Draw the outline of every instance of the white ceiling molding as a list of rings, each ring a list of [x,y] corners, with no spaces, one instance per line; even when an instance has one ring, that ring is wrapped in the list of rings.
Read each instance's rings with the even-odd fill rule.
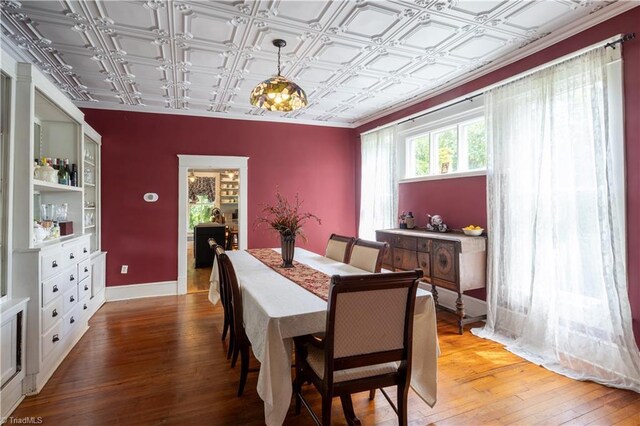
[[[79,106],[97,108],[349,127],[356,127],[455,87],[546,47],[635,6],[639,3],[609,0],[480,1],[448,0],[332,1],[299,0],[209,1],[152,0],[148,1],[30,1],[2,0],[2,39],[14,45],[22,58],[34,63]],[[277,49],[270,44],[275,37],[288,41],[283,51],[283,73],[306,90],[310,106],[290,113],[267,112],[249,105],[249,94],[255,85],[275,74]]]

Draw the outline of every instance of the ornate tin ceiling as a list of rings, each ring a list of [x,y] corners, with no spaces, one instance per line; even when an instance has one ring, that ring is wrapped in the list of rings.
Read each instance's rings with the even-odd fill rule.
[[[467,74],[487,66],[543,37],[561,32],[576,21],[600,14],[615,1],[565,0],[526,1],[403,0],[383,1],[304,1],[282,0],[238,1],[189,1],[167,0],[132,1],[25,1],[1,0],[3,38],[16,46],[80,106],[99,108],[122,108],[146,111],[188,110],[190,114],[218,116],[353,126],[367,121],[387,110],[446,87]],[[276,38],[284,38],[288,44],[283,50],[283,74],[303,87],[309,98],[309,107],[289,113],[266,112],[249,105],[249,93],[255,85],[275,73],[277,49],[270,42]]]

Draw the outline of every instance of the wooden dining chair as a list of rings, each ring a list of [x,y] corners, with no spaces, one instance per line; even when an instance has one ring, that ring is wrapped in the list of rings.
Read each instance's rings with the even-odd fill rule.
[[[242,299],[237,279],[233,265],[228,256],[224,252],[219,254],[219,261],[223,271],[227,285],[229,303],[231,310],[231,323],[230,327],[231,331],[234,335],[234,343],[231,360],[231,366],[235,367],[239,354],[241,362],[241,373],[237,396],[242,396],[249,370],[249,358],[250,342],[246,334],[243,322],[243,310]]]
[[[348,263],[355,267],[369,272],[378,273],[381,271],[383,259],[386,251],[389,250],[389,244],[385,242],[370,241],[361,239],[356,239],[352,247],[350,257]]]
[[[226,252],[222,246],[215,244],[213,248],[216,263],[218,268],[220,297],[223,310],[223,327],[222,340],[225,340],[228,332],[229,336],[229,342],[227,352],[227,359],[231,359],[236,344],[235,339],[235,325],[233,319],[233,310],[231,304],[231,293],[227,276],[224,270],[225,265],[221,263],[220,256]],[[209,239],[210,246],[213,239]]]
[[[329,238],[326,249],[325,257],[344,263],[348,263],[351,252],[352,247],[356,239],[353,237],[349,237],[340,235],[333,233]]]
[[[372,389],[380,388],[398,416],[399,424],[403,426],[407,425],[407,398],[410,380],[413,320],[416,294],[422,271],[417,271],[346,276],[333,276],[331,280],[326,320],[326,334],[324,340],[320,341],[311,335],[294,338],[296,354],[296,375],[293,386],[296,399],[295,413],[299,414],[302,403],[308,409],[316,424],[326,426],[331,424],[331,409],[333,397],[340,397],[348,424],[359,424],[352,405],[351,394]],[[302,394],[302,384],[310,381],[322,395],[322,421],[319,420]],[[382,388],[397,385],[397,408]]]
[[[218,258],[218,248],[219,246],[214,238],[210,238],[208,241],[210,247],[214,254],[215,261],[218,263],[218,277],[220,298],[223,309],[223,331],[221,336],[221,340],[225,340],[228,333],[229,327],[229,322],[228,313],[225,304],[225,296],[223,280],[224,278],[219,265]],[[221,251],[224,252],[224,250]]]

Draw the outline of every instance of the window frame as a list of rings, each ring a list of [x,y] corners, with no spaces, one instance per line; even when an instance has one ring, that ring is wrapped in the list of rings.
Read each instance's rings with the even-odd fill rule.
[[[466,134],[462,143],[460,132],[461,128],[485,116],[484,106],[482,105],[426,123],[411,126],[398,132],[401,146],[404,151],[403,155],[398,155],[402,163],[399,172],[399,183],[446,179],[486,175],[486,168],[451,172],[442,174],[439,167],[438,157],[434,150],[436,143],[431,134],[452,128],[456,128],[458,132],[458,170],[461,164],[461,154],[468,152],[466,141]],[[414,176],[412,171],[415,170],[415,159],[413,153],[413,141],[424,136],[429,137],[430,167],[430,175]],[[468,158],[464,161],[468,166]],[[466,146],[461,147],[464,142]]]

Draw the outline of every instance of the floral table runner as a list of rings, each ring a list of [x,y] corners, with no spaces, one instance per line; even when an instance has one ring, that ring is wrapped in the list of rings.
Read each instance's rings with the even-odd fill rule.
[[[274,250],[269,248],[262,248],[260,249],[251,249],[245,250],[250,254],[276,272],[317,296],[326,301],[328,300],[329,286],[331,277],[326,274],[294,260],[294,268],[281,268],[282,260],[281,254]]]

